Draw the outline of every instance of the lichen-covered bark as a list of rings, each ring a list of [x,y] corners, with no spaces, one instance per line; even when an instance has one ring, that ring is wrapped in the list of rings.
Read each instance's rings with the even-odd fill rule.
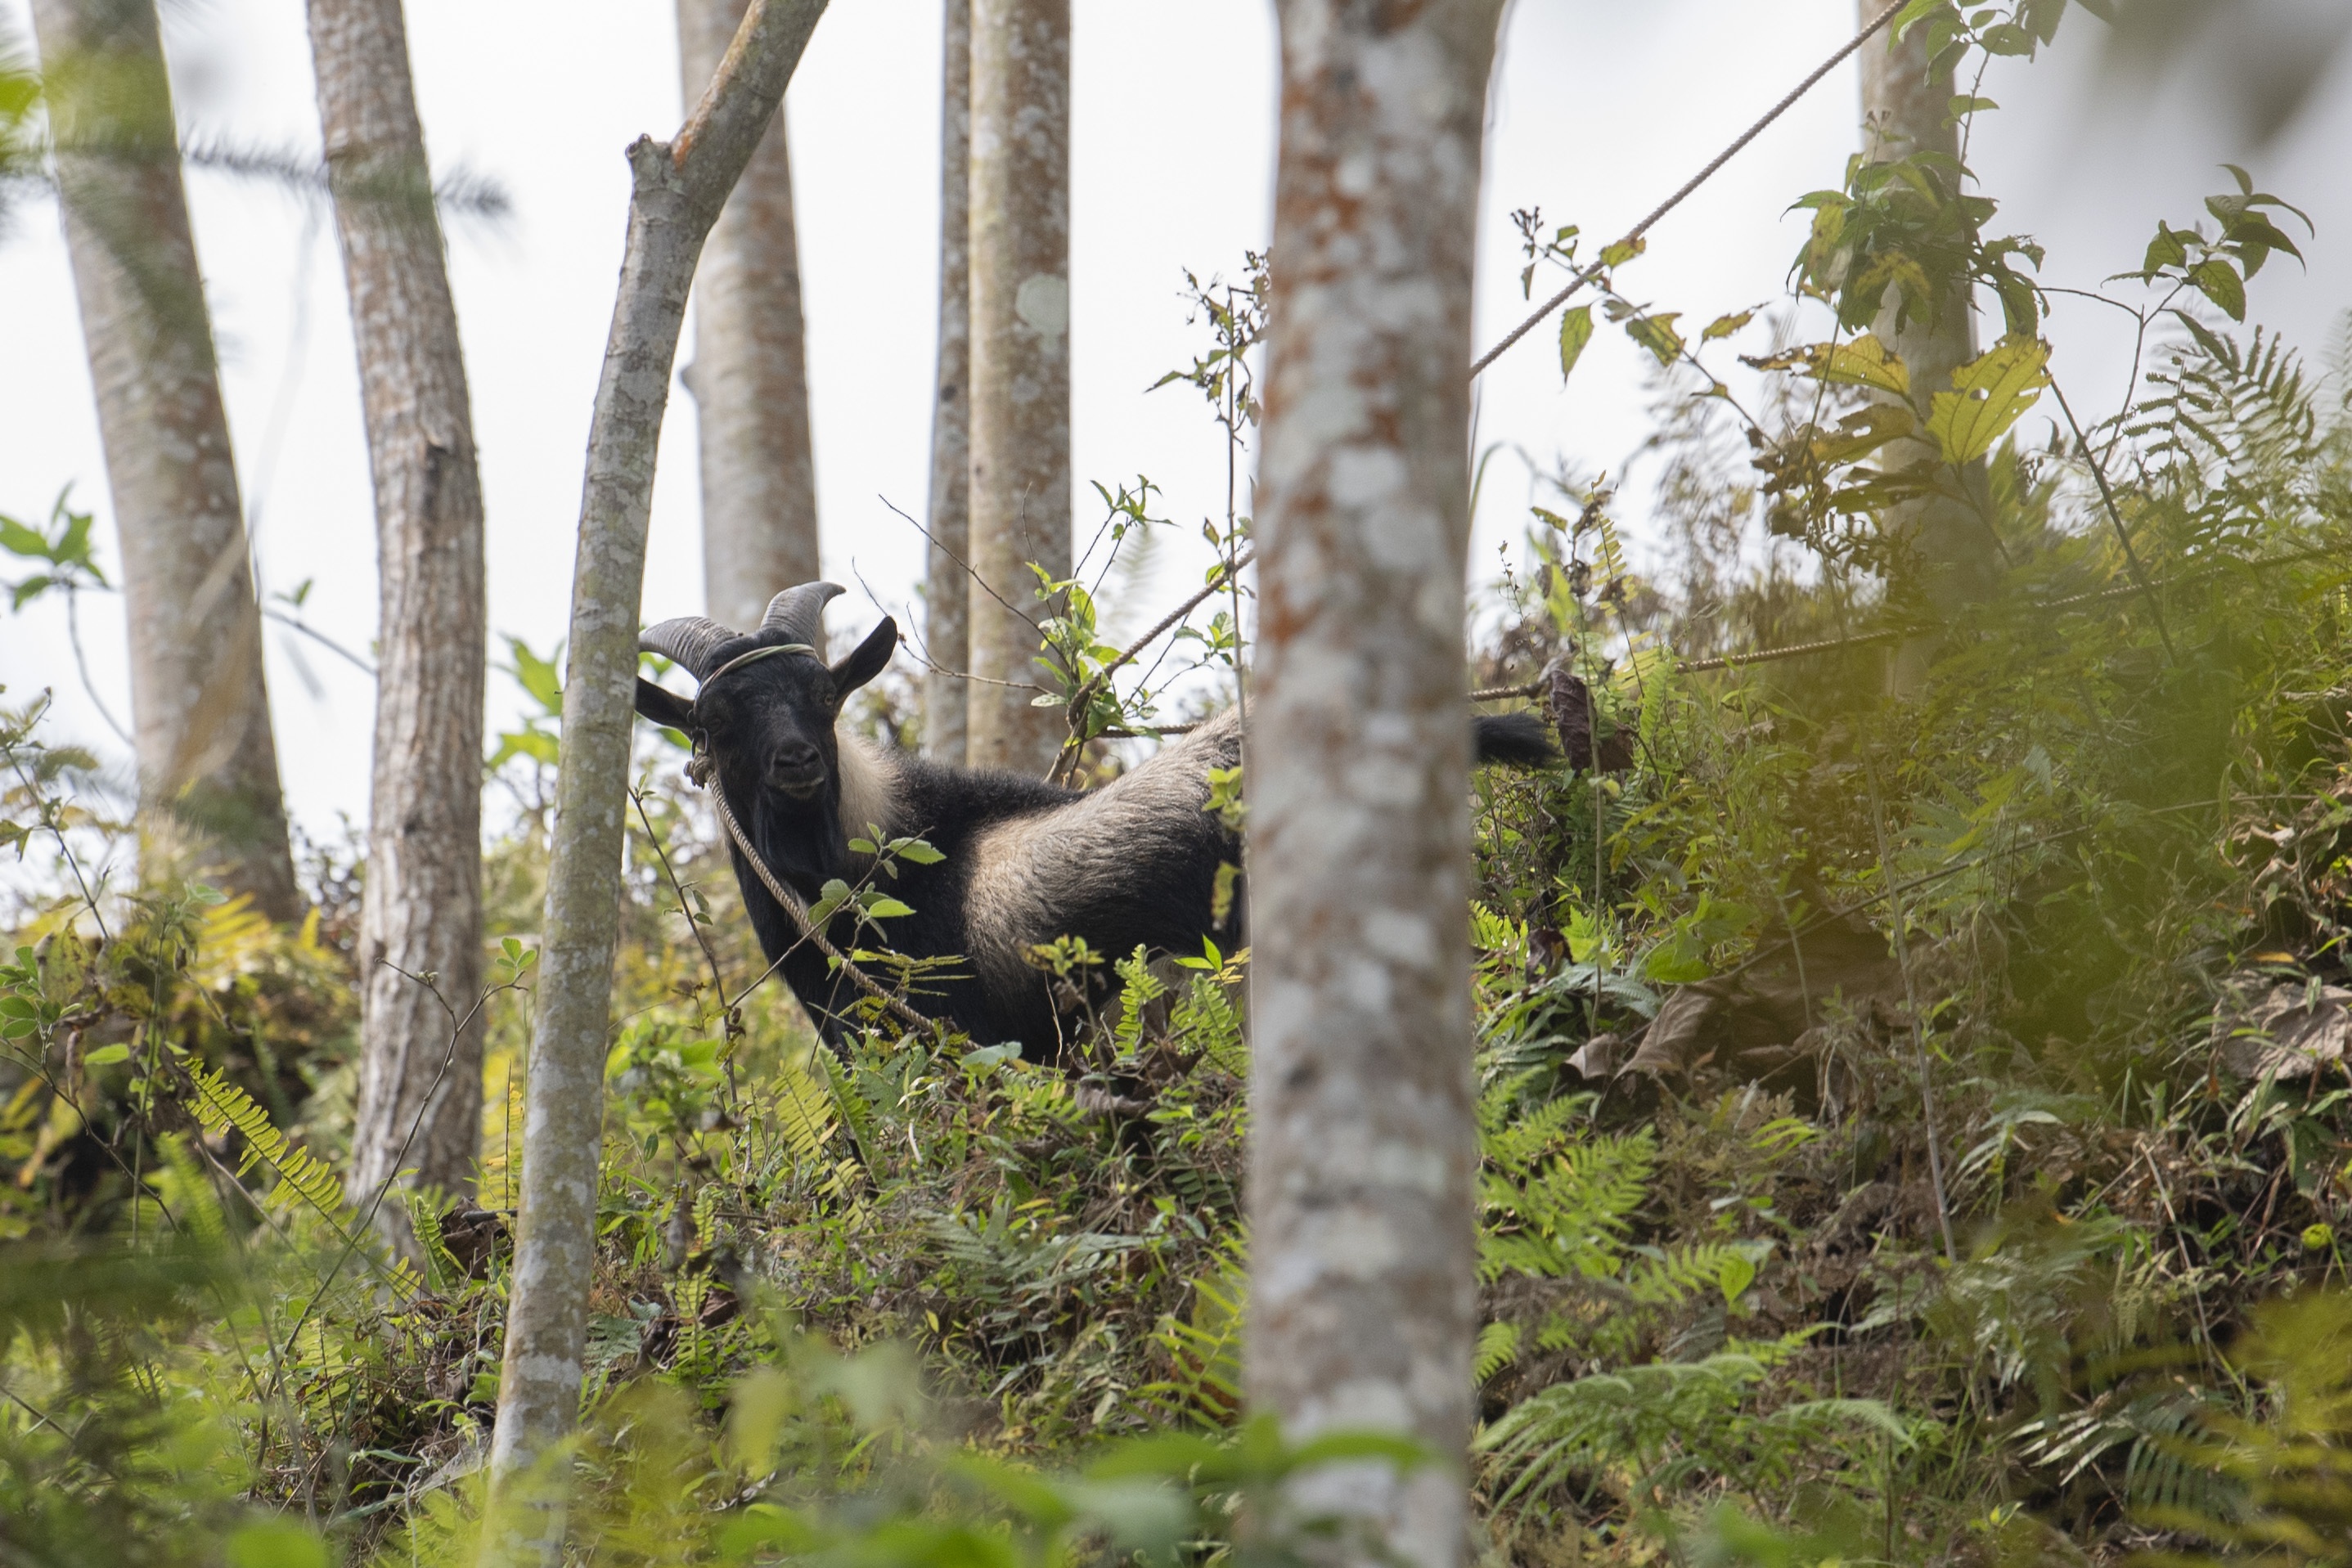
[[[1375,1524],[1407,1562],[1439,1568],[1461,1560],[1475,1306],[1467,865],[1470,845],[1464,600],[1467,538],[1466,386],[1483,101],[1501,0],[1282,0],[1283,81],[1265,429],[1259,493],[1261,601],[1249,750],[1253,1031],[1249,1397],[1296,1437],[1336,1428],[1372,1428],[1417,1437],[1440,1462],[1404,1480],[1370,1465],[1321,1481],[1315,1500]]]
[[[360,1082],[352,1145],[352,1190],[365,1195],[410,1167],[423,1184],[451,1191],[469,1188],[478,1149],[481,1025],[452,1026],[471,1015],[482,976],[480,813],[486,621],[482,496],[465,369],[414,91],[400,0],[310,0],[308,10],[320,112],[352,317],[376,506],[379,575],[378,671],[368,862],[360,939],[362,998]],[[436,976],[432,989],[409,976]]]
[[[755,0],[718,73],[671,143],[642,138],[628,149],[634,184],[622,272],[590,432],[567,651],[563,731],[538,985],[538,1013],[529,1065],[519,1222],[492,1458],[494,1482],[501,1485],[573,1427],[580,1396],[601,1149],[602,1092],[620,902],[623,841],[646,542],[658,436],[690,283],[704,239],[773,115],[826,0]]]
[[[799,269],[785,115],[776,113],[704,246],[693,289],[696,328],[693,361],[683,378],[697,406],[707,614],[725,625],[755,627],[774,592],[821,577]],[[745,13],[745,0],[678,0],[676,7],[685,96],[690,105],[712,78]]]
[[[925,590],[925,639],[931,662],[957,674],[931,673],[925,681],[923,750],[935,759],[961,766],[967,760],[967,685],[961,677],[970,661],[970,586],[963,564],[971,560],[968,499],[970,474],[970,59],[971,0],[944,0],[940,152],[941,179],[937,351],[928,527],[931,535]]]
[[[1927,77],[1926,28],[1917,28],[1897,44],[1891,29],[1864,45],[1858,55],[1864,111],[1864,152],[1872,161],[1894,160],[1920,151],[1958,156],[1958,127],[1946,123],[1953,84],[1930,85]],[[1920,570],[1919,588],[1930,608],[1945,614],[1985,597],[1990,591],[1998,562],[1992,534],[1970,506],[1938,496],[1891,508],[1882,525],[1913,538]],[[1963,284],[1944,291],[1931,321],[1916,315],[1897,328],[1893,288],[1874,330],[1904,361],[1909,371],[1915,402],[1924,406],[1934,392],[1949,390],[1952,371],[1978,353],[1970,290]],[[1922,436],[1890,443],[1882,452],[1882,464],[1893,470],[1939,458],[1935,444]],[[1930,645],[1924,643],[1898,653],[1898,682],[1911,685]],[[1883,0],[1859,0],[1859,15],[1865,25],[1884,8]],[[1981,474],[1970,474],[1969,483],[1980,484]]]
[[[264,680],[260,623],[212,331],[184,192],[170,88],[152,0],[37,0],[33,11],[45,74],[64,225],[91,372],[121,550],[145,844],[151,863],[185,851],[195,871],[214,877],[276,920],[300,915]]]
[[[1066,579],[1071,560],[1068,210],[1070,0],[971,0],[970,361],[970,532],[971,566],[997,594],[1041,620],[1046,607],[1030,564]],[[983,591],[970,597],[970,672],[983,678],[967,691],[967,747],[971,763],[1042,774],[1054,765],[1067,727],[1059,710],[1033,706],[1034,691],[998,683],[1038,683],[1038,632]]]

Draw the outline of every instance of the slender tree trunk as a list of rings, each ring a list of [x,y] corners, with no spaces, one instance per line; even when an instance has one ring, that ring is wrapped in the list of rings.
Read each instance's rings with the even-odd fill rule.
[[[971,593],[964,565],[971,559],[969,523],[970,461],[970,340],[971,38],[971,0],[944,0],[938,340],[929,510],[929,546],[925,595],[926,639],[930,660],[960,674],[929,674],[925,685],[924,752],[938,760],[960,765],[967,761],[967,687],[960,673],[969,668]]]
[[[971,0],[970,359],[970,532],[971,566],[994,592],[1026,612],[1025,620],[977,590],[971,600],[969,671],[983,679],[967,692],[968,751],[971,763],[1043,775],[1055,762],[1067,726],[1059,710],[1033,706],[1040,637],[1033,623],[1048,609],[1032,563],[1059,581],[1070,573],[1071,526],[1068,235],[1070,0]]]
[[[698,410],[707,614],[725,625],[756,627],[774,592],[822,576],[790,158],[783,113],[773,117],[706,243],[693,288],[696,329],[693,361],[682,377]],[[689,105],[710,81],[745,13],[745,0],[677,0],[683,91]]]
[[[407,1167],[427,1186],[469,1190],[478,1149],[482,1031],[474,1008],[482,975],[480,815],[486,622],[483,509],[467,386],[412,79],[401,0],[310,0],[308,9],[320,111],[349,290],[375,496],[379,566],[379,652],[368,870],[362,910],[362,1059],[352,1160],[352,1190],[370,1194]]]
[[[660,426],[688,292],[703,242],[774,114],[826,0],[755,0],[716,75],[672,142],[641,138],[628,150],[634,185],[622,274],[590,431],[567,656],[564,717],[534,1039],[529,1071],[519,1227],[492,1456],[494,1481],[503,1482],[566,1435],[576,1423],[595,1230],[604,1066],[617,930],[646,538]]]
[[[1464,603],[1468,533],[1467,384],[1484,96],[1502,0],[1442,0],[1410,7],[1355,0],[1280,0],[1283,80],[1265,446],[1260,473],[1260,641],[1251,695],[1252,1087],[1250,1398],[1296,1438],[1342,1427],[1415,1437],[1441,1462],[1404,1479],[1370,1465],[1318,1482],[1314,1502],[1363,1519],[1409,1563],[1444,1568],[1462,1560],[1475,1321],[1472,1032],[1466,911],[1470,831]]]
[[[184,847],[195,871],[216,877],[275,920],[300,914],[265,685],[260,623],[213,337],[183,186],[170,87],[152,0],[37,0],[32,8],[44,64],[66,235],[80,308],[122,559],[136,745],[142,777],[142,830],[150,867]]]
[[[1947,123],[1952,84],[1932,85],[1927,81],[1927,30],[1920,27],[1897,44],[1889,33],[1865,46],[1859,54],[1864,118],[1864,153],[1871,162],[1891,161],[1922,152],[1958,155],[1958,127]],[[1996,573],[1997,551],[1989,526],[1972,507],[1948,497],[1931,497],[1892,508],[1884,525],[1911,539],[1917,557],[1920,591],[1929,609],[1944,616],[1989,595]],[[1874,332],[1906,364],[1916,402],[1924,407],[1934,392],[1949,390],[1953,369],[1977,357],[1971,291],[1962,283],[1938,298],[1932,321],[1915,312],[1898,327],[1895,291],[1891,286]],[[1939,457],[1934,441],[1915,436],[1887,444],[1881,460],[1893,470]],[[1929,638],[1897,652],[1897,685],[1915,685],[1935,643]],[[1864,24],[1884,8],[1883,0],[1858,0]],[[1966,482],[1981,496],[1981,465],[1976,465]]]

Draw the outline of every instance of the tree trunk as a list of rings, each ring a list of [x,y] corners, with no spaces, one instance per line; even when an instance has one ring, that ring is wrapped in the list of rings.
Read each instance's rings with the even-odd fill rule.
[[[774,592],[822,577],[790,159],[783,114],[775,114],[706,242],[693,287],[696,329],[693,361],[682,377],[698,410],[707,614],[725,625],[755,628]],[[683,91],[689,105],[711,80],[745,14],[745,0],[677,0]]]
[[[448,1191],[469,1190],[478,1151],[482,1030],[475,1009],[482,971],[480,812],[486,623],[483,509],[467,386],[413,86],[400,0],[310,0],[308,9],[320,118],[349,291],[374,489],[379,559],[379,649],[368,867],[362,910],[362,1061],[352,1156],[352,1191],[367,1196],[411,1166],[421,1184]]]
[[[1892,32],[1864,46],[1859,54],[1864,117],[1864,153],[1872,162],[1894,161],[1921,151],[1958,156],[1958,129],[1946,123],[1953,87],[1927,82],[1927,29],[1916,27],[1901,43],[1894,43]],[[1942,617],[1988,596],[1996,575],[1997,551],[1990,527],[1972,507],[1940,495],[1891,507],[1882,525],[1911,540],[1917,556],[1918,588],[1927,608]],[[1971,292],[1964,282],[1943,292],[1931,322],[1916,314],[1898,328],[1895,290],[1892,287],[1874,331],[1908,368],[1913,402],[1924,408],[1934,392],[1950,390],[1952,370],[1977,357]],[[1921,436],[1888,444],[1880,460],[1891,470],[1940,458],[1935,442]],[[1897,685],[1915,685],[1934,644],[1931,638],[1906,646],[1896,654]],[[1859,0],[1860,16],[1865,25],[1884,8],[1883,0]],[[1982,495],[1980,463],[1964,477],[1972,491]]]
[[[529,1068],[519,1225],[492,1458],[494,1481],[524,1469],[573,1427],[580,1396],[601,1150],[602,1092],[622,883],[623,841],[646,541],[658,436],[689,287],[705,237],[772,118],[826,0],[755,0],[715,78],[671,143],[641,138],[628,149],[634,181],[623,268],[590,433],[567,654],[563,728],[539,987],[539,1010]]]
[[[1032,706],[1040,680],[1038,621],[1048,610],[1032,563],[1059,581],[1071,566],[1071,514],[1068,249],[1070,0],[971,0],[970,561],[980,577],[1003,598],[1026,612],[1025,621],[981,591],[971,598],[969,671],[982,678],[966,693],[970,761],[1042,776],[1055,763],[1067,727],[1060,710]]]
[[[960,765],[967,760],[967,686],[960,673],[970,669],[970,584],[963,566],[971,559],[969,523],[970,446],[970,338],[971,40],[971,0],[944,0],[938,340],[928,527],[931,534],[925,593],[926,640],[929,659],[959,674],[930,673],[926,681],[923,750],[936,760]]]
[[[1475,1320],[1473,1085],[1467,908],[1470,838],[1464,604],[1468,533],[1467,384],[1484,95],[1502,0],[1444,0],[1412,7],[1342,0],[1281,0],[1283,80],[1265,434],[1259,492],[1261,605],[1247,774],[1254,937],[1249,1396],[1295,1439],[1342,1427],[1414,1437],[1440,1462],[1401,1481],[1385,1467],[1363,1466],[1315,1481],[1315,1503],[1364,1520],[1409,1563],[1444,1568],[1462,1560]]]
[[[212,333],[183,187],[171,93],[152,0],[37,0],[33,11],[43,61],[67,242],[80,308],[122,559],[144,850],[151,874],[177,852],[278,921],[300,915],[264,678],[260,622]]]

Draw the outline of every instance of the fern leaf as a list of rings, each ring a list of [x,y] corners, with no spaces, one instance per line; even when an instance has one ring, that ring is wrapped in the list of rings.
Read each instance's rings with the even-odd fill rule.
[[[1506,1322],[1489,1322],[1480,1331],[1474,1356],[1474,1382],[1482,1385],[1516,1362],[1523,1332],[1518,1324]]]
[[[266,1163],[278,1177],[266,1200],[280,1210],[291,1209],[298,1201],[308,1205],[340,1233],[344,1232],[345,1196],[339,1176],[323,1162],[287,1138],[271,1122],[266,1110],[218,1071],[197,1063],[188,1073],[194,1094],[187,1106],[208,1133],[220,1137],[234,1129],[245,1142],[237,1174],[241,1176]]]

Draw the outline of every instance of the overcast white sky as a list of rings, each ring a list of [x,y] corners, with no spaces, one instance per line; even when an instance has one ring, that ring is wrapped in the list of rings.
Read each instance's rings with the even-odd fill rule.
[[[465,164],[512,193],[510,220],[454,227],[450,254],[486,477],[492,629],[545,649],[563,634],[585,433],[622,241],[627,141],[675,129],[680,111],[670,0],[409,0],[413,63],[436,170]],[[1080,528],[1097,520],[1088,481],[1150,475],[1188,525],[1223,506],[1222,440],[1189,389],[1143,390],[1200,345],[1178,296],[1181,268],[1232,271],[1269,233],[1276,60],[1268,0],[1076,0],[1073,332]],[[938,0],[833,0],[789,94],[826,571],[854,591],[835,611],[836,636],[909,602],[922,542],[880,499],[921,515],[925,497],[936,241]],[[1853,0],[1516,0],[1495,96],[1481,238],[1480,343],[1520,312],[1511,210],[1533,204],[1594,235],[1622,230],[1852,33]],[[2310,211],[2321,228],[2307,275],[2283,259],[2255,282],[2252,314],[2318,350],[2352,298],[2352,197],[2340,156],[2352,142],[2352,57],[2339,57],[2294,133],[2259,154],[2188,87],[2103,97],[2091,90],[2100,26],[2077,9],[2042,63],[1997,69],[1973,161],[2012,227],[2050,244],[2052,280],[2084,286],[2136,264],[2157,215],[2191,220],[2231,158]],[[285,192],[195,172],[190,191],[266,592],[310,581],[310,619],[356,646],[373,637],[374,533],[340,263],[324,212]],[[1802,230],[1788,202],[1838,178],[1859,118],[1851,65],[1832,77],[1660,229],[1628,286],[1696,321],[1777,297]],[[0,240],[0,512],[39,517],[64,486],[100,517],[101,559],[117,559],[76,310],[54,208],[32,203]],[[181,0],[166,20],[184,135],[219,143],[316,149],[317,132],[300,0]],[[1564,391],[1544,334],[1535,334],[1485,378],[1479,436],[1593,468],[1618,468],[1643,432],[1637,351],[1604,334]],[[365,814],[373,692],[364,675],[273,629],[268,670],[291,808],[314,831]],[[648,620],[700,610],[692,402],[677,395],[664,438],[644,612]],[[0,675],[13,702],[54,685],[57,732],[121,758],[74,675],[60,605],[0,618]],[[2123,322],[2085,306],[2055,318],[2056,370],[2079,404],[2110,410],[2124,391]],[[119,717],[129,708],[119,606],[100,599],[81,617],[94,680]],[[1496,542],[1517,537],[1525,470],[1504,459],[1489,482],[1472,570],[1491,576]],[[518,694],[492,676],[492,726],[511,722]],[[26,37],[25,0],[0,0],[0,18]],[[1199,563],[1171,549],[1167,589]]]

